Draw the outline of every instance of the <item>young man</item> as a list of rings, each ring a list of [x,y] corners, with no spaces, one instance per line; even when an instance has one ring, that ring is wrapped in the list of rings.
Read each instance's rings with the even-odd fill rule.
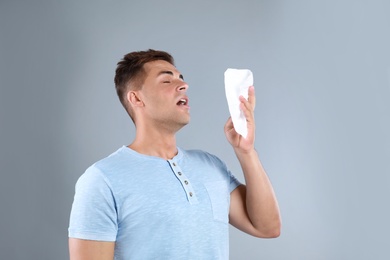
[[[253,86],[249,88],[248,100],[240,96],[241,108],[247,120],[248,134],[246,139],[237,134],[233,127],[232,120],[228,119],[224,129],[227,139],[232,146],[241,165],[245,178],[246,185],[240,184],[229,171],[221,160],[211,154],[197,150],[183,150],[177,147],[175,135],[182,127],[189,123],[190,115],[189,99],[186,94],[188,86],[175,66],[171,55],[161,51],[150,50],[126,54],[118,64],[115,79],[116,89],[121,102],[135,124],[136,134],[134,141],[128,146],[124,146],[106,158],[92,165],[78,180],[70,219],[69,236],[69,246],[71,259],[169,259],[228,259],[228,223],[249,234],[257,237],[270,238],[279,236],[281,224],[279,210],[273,189],[254,148],[255,130],[254,113],[255,95]]]

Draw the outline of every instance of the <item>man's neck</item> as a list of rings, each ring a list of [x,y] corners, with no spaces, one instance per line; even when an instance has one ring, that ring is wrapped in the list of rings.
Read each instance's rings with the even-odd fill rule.
[[[176,145],[176,138],[174,134],[163,134],[158,131],[149,131],[141,133],[137,130],[136,137],[132,143],[128,147],[137,152],[142,154],[159,157],[165,159],[171,159],[177,155],[178,151]]]

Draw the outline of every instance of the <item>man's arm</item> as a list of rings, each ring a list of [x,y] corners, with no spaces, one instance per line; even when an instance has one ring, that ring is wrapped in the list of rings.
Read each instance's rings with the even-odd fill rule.
[[[114,260],[114,252],[115,242],[106,242],[89,240],[85,240],[73,238],[69,238],[69,246],[70,260]]]
[[[247,233],[257,237],[271,238],[280,236],[281,222],[279,208],[272,186],[254,148],[255,132],[254,112],[255,104],[255,98],[254,87],[250,86],[248,93],[248,100],[240,96],[241,105],[241,109],[244,113],[247,121],[248,134],[245,139],[235,131],[230,117],[225,126],[225,133],[228,140],[232,146],[239,161],[245,178],[246,185],[241,185],[231,192],[231,198],[229,214],[229,222],[234,226]]]

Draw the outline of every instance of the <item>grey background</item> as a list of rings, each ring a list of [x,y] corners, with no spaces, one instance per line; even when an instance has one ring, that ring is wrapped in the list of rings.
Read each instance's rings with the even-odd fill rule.
[[[223,73],[227,67],[248,68],[253,71],[257,96],[256,119],[256,147],[274,186],[283,215],[283,230],[280,238],[271,240],[256,239],[231,228],[231,259],[390,259],[389,247],[390,149],[390,14],[390,2],[386,0],[271,1],[24,1],[1,0],[0,5],[0,167],[0,259],[67,259],[67,226],[76,180],[89,165],[125,144],[129,144],[134,136],[134,127],[116,97],[113,80],[116,63],[127,52],[150,48],[161,49],[171,52],[190,87],[192,122],[177,135],[180,147],[204,149],[221,157],[242,181],[239,165],[223,134],[223,126],[228,116],[228,109],[224,94]]]

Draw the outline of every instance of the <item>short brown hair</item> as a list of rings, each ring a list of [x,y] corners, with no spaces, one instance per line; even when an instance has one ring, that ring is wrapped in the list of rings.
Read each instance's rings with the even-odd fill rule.
[[[143,51],[132,52],[125,55],[122,60],[117,63],[116,73],[114,79],[116,91],[120,101],[134,122],[134,116],[131,107],[126,105],[126,97],[128,90],[137,90],[141,88],[143,83],[145,79],[145,75],[144,64],[153,61],[159,60],[163,60],[168,62],[174,65],[174,60],[172,56],[167,52],[150,49],[149,50]]]

